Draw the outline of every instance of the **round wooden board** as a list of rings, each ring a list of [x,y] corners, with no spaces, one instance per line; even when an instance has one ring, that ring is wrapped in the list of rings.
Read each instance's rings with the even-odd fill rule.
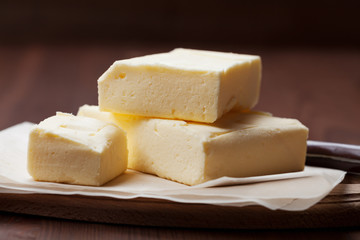
[[[104,197],[92,197],[76,195],[26,194],[0,194],[0,210],[3,211],[36,215],[84,221],[149,226],[180,227],[248,229],[274,229],[307,228],[350,227],[360,227],[360,176],[354,175],[347,175],[344,181],[340,184],[326,197],[320,202],[306,211],[273,211],[260,206],[230,207],[201,204],[185,204],[162,200],[141,198],[126,200],[122,200]]]

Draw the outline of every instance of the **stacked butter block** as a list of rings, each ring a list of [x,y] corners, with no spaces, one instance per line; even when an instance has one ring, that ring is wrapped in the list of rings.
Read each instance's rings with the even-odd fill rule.
[[[159,118],[179,119],[192,121],[212,123],[232,109],[250,109],[257,103],[259,96],[261,73],[261,65],[260,58],[256,56],[183,49],[176,49],[168,53],[157,54],[125,60],[117,61],[98,79],[99,105],[101,110],[119,113]]]
[[[259,97],[261,74],[261,59],[257,56],[184,49],[176,49],[168,53],[157,54],[125,60],[117,61],[98,79],[99,106],[82,106],[77,115],[92,117],[116,123],[127,132],[129,156],[128,167],[139,171],[153,174],[189,185],[195,185],[221,176],[242,177],[298,171],[304,167],[308,130],[298,120],[277,118],[267,114],[248,111],[257,103]]]
[[[170,52],[117,61],[98,79],[99,106],[91,106],[85,105],[80,108],[76,117],[88,119],[92,118],[119,128],[126,132],[128,156],[127,168],[147,173],[189,185],[194,185],[223,176],[236,177],[243,177],[299,171],[304,168],[308,129],[297,120],[273,117],[269,114],[251,111],[259,99],[261,76],[261,60],[258,56],[185,49],[176,49]],[[117,147],[123,149],[124,141]],[[115,176],[109,174],[108,180]]]

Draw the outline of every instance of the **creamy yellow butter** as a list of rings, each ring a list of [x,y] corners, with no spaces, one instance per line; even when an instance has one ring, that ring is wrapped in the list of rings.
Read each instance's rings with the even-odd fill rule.
[[[127,131],[129,155],[129,162],[128,167],[139,171],[153,174],[189,185],[194,185],[223,176],[236,177],[245,177],[290,172],[303,170],[305,162],[306,144],[308,129],[297,120],[273,117],[267,114],[254,112],[242,113],[231,112],[225,115],[213,124],[204,124],[179,120],[160,119],[136,117],[105,112],[101,112],[97,106],[89,106],[85,105],[79,109],[78,115],[92,117],[119,124]]]
[[[176,49],[170,52],[151,55],[124,60],[116,61],[98,80],[98,96],[100,110],[119,113],[152,117],[190,120],[200,122],[213,122],[232,109],[250,109],[257,103],[259,96],[261,76],[261,61],[259,56],[186,49]]]
[[[28,171],[35,180],[85,185],[90,185],[99,186],[119,175],[126,170],[128,153],[126,135],[124,131],[119,127],[112,123],[100,121],[92,118],[75,116],[63,113],[57,113],[57,115],[46,119],[34,127],[31,132],[29,137],[28,154]]]

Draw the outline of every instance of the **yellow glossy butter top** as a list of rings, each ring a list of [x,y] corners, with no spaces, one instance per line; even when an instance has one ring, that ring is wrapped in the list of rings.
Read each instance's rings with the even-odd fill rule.
[[[150,65],[157,66],[168,67],[176,69],[189,71],[208,72],[217,72],[224,71],[234,66],[260,59],[259,56],[243,54],[228,53],[211,51],[177,48],[167,53],[163,53],[155,54],[123,60],[119,60],[114,63],[116,65],[122,65],[120,64],[135,66],[146,66]]]
[[[85,146],[96,152],[102,152],[106,147],[108,139],[116,132],[119,131],[125,134],[123,130],[114,124],[87,117],[81,117],[72,115],[67,113],[57,112],[57,114],[44,120],[34,127],[34,131],[37,131],[41,134],[48,134],[53,136],[54,138],[59,137],[67,139],[75,144],[80,144]]]

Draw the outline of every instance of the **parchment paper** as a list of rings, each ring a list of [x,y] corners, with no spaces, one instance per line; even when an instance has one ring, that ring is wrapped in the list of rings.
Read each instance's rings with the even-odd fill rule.
[[[0,132],[0,193],[40,193],[66,195],[76,194],[87,196],[103,196],[124,199],[130,199],[141,197],[167,200],[184,203],[193,203],[235,206],[240,207],[250,205],[260,205],[271,209],[294,210],[304,210],[315,204],[328,194],[344,177],[346,173],[344,171],[307,166],[303,172],[281,174],[244,178],[232,178],[224,177],[191,187],[151,175],[129,170],[120,176],[100,187],[94,187],[34,181],[26,171],[28,135],[33,123],[25,122],[4,130]]]

